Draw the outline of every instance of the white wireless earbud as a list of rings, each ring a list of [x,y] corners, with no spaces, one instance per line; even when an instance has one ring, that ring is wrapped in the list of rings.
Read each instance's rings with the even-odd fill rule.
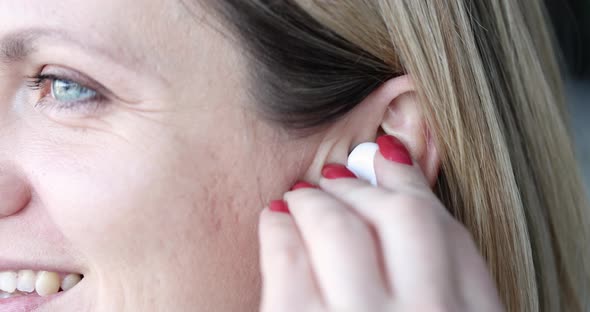
[[[367,181],[371,183],[372,185],[377,186],[377,181],[375,172],[374,167],[374,159],[375,155],[379,149],[378,144],[371,142],[367,142],[359,145],[355,147],[348,157],[347,164],[347,168],[355,174],[359,178]]]

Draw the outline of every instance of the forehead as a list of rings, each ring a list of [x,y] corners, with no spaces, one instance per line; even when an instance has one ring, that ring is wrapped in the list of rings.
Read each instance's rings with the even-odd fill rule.
[[[156,66],[160,69],[175,59],[181,59],[184,52],[199,53],[190,45],[196,41],[203,41],[204,37],[211,39],[211,32],[206,30],[209,23],[203,21],[212,21],[211,17],[198,5],[190,5],[190,12],[184,2],[173,0],[64,0],[57,1],[35,0],[0,0],[0,39],[9,39],[9,49],[2,51],[9,53],[25,52],[29,47],[17,39],[34,39],[38,37],[49,40],[66,38],[100,50],[106,54],[124,59],[139,66]]]

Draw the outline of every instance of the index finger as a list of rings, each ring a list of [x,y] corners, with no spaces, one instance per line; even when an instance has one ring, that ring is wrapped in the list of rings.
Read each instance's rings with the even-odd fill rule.
[[[375,154],[374,164],[378,185],[391,191],[400,190],[407,190],[411,188],[418,189],[430,188],[429,184],[417,162],[413,160],[411,155],[405,146],[400,140],[393,136],[387,135],[377,138],[377,143],[379,147],[379,152]]]

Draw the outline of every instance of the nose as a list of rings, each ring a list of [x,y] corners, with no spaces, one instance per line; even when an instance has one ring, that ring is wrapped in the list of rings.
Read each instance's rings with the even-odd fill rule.
[[[27,206],[31,198],[31,192],[28,184],[22,176],[14,172],[4,170],[0,170],[0,218],[7,217],[15,214]]]

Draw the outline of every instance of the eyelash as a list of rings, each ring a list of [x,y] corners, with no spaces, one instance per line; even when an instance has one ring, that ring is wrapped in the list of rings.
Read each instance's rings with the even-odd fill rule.
[[[35,90],[39,90],[46,81],[51,78],[55,78],[48,75],[35,75],[37,76],[33,76],[27,77],[27,85],[30,89]]]
[[[66,110],[83,113],[90,114],[95,112],[103,106],[104,102],[106,102],[106,98],[97,91],[73,80],[68,78],[49,74],[39,74],[37,75],[27,77],[27,86],[30,90],[37,91],[46,89],[49,85],[49,90],[45,92],[37,102],[34,108],[47,108],[61,110]],[[77,84],[84,88],[86,88],[96,93],[96,96],[80,101],[75,101],[65,102],[57,100],[53,98],[53,93],[51,89],[51,85],[55,80],[68,81]]]

